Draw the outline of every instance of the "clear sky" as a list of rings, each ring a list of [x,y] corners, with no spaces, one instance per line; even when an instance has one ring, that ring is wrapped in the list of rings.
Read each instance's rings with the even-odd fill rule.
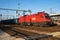
[[[33,13],[34,12],[35,13],[36,12],[43,11],[50,12],[50,8],[52,8],[52,11],[55,12],[60,12],[60,0],[21,0],[21,7],[20,5],[21,9],[31,9]]]
[[[60,0],[20,0],[20,9],[25,10],[29,10],[27,9],[32,10],[32,13],[35,13],[41,11],[45,11],[49,13],[50,12],[50,8],[52,8],[52,11],[55,12],[60,12]],[[18,9],[18,0],[0,0],[0,8],[8,8],[11,9],[9,8],[14,9]]]

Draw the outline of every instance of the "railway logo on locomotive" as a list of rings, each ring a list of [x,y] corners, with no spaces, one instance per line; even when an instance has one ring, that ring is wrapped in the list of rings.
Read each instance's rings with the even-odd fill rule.
[[[34,18],[33,16],[32,20],[36,20],[35,16]]]

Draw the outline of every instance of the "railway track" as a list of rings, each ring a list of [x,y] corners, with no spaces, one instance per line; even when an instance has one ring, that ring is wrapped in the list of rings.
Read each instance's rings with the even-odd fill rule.
[[[12,36],[18,37],[21,38],[21,37],[26,40],[38,40],[42,38],[47,38],[52,36],[50,35],[40,34],[42,35],[35,33],[31,32],[19,29],[19,27],[15,28],[15,27],[6,26],[8,27],[4,26],[6,27],[0,27],[2,30],[6,32]]]
[[[54,26],[50,27],[52,26],[47,27],[43,27],[35,26],[25,26],[27,27],[20,26],[20,28],[28,29],[33,30],[35,30],[43,32],[50,32],[48,33],[53,32],[60,31],[60,26]]]
[[[8,26],[12,27],[16,29],[16,28],[21,29],[32,32],[39,33],[41,32],[46,33],[50,33],[60,31],[60,25],[58,26],[54,26],[50,27],[52,26],[47,27],[43,27],[35,26],[29,26],[17,25],[3,25],[3,27],[6,26],[4,27]],[[1,26],[0,25],[0,27],[1,27]]]
[[[29,26],[17,25],[9,25],[12,27],[16,27],[17,29],[17,27],[25,29],[29,30],[27,29],[32,30],[43,32],[49,32],[47,33],[53,32],[60,31],[60,25],[54,26],[45,27],[35,26]]]

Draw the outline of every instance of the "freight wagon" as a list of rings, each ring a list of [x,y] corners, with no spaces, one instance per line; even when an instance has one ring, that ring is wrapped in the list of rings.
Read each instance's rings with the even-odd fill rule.
[[[0,24],[17,24],[16,20],[18,20],[18,18],[14,19],[10,19],[2,20],[1,19]]]

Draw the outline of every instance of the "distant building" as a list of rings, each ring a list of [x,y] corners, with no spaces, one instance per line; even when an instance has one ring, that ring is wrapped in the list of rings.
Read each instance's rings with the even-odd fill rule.
[[[50,14],[50,17],[55,20],[60,20],[60,14]]]
[[[54,22],[59,23],[60,26],[60,13],[55,13],[57,14],[50,14],[50,16]]]

